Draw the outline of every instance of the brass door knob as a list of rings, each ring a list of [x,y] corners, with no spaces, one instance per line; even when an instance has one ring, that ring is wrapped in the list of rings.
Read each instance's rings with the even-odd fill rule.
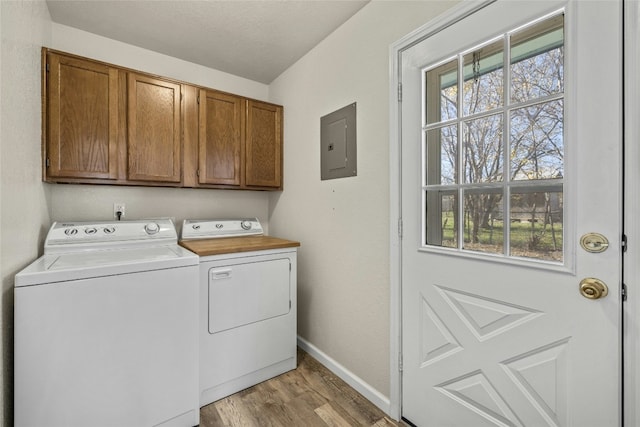
[[[595,278],[584,278],[580,283],[580,291],[583,296],[589,299],[599,299],[604,297],[608,295],[608,288],[606,284],[600,280]]]

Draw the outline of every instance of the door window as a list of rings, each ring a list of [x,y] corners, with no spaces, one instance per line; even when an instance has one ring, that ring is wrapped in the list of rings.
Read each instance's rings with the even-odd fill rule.
[[[424,87],[423,120],[423,247],[444,248],[449,251],[481,253],[562,263],[564,256],[564,204],[563,193],[564,163],[564,14],[558,13],[511,31],[424,69],[422,74]]]

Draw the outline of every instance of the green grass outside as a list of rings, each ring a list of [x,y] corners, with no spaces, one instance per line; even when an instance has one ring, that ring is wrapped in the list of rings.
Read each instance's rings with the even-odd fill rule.
[[[533,228],[530,222],[513,220],[510,226],[510,246],[512,255],[551,260],[562,260],[563,238],[562,223],[554,221],[555,239],[555,245],[550,223],[545,226],[543,221],[533,222]],[[503,253],[503,221],[494,221],[492,227],[486,228],[480,228],[478,233],[479,243],[471,243],[471,235],[473,228],[473,222],[466,220],[464,230],[464,240],[466,249],[495,253]],[[453,212],[443,212],[442,224],[443,238],[442,246],[451,247],[458,246],[455,240]]]

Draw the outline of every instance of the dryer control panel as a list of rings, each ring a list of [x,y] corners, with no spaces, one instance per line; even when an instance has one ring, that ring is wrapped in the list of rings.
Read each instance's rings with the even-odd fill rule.
[[[238,219],[193,220],[185,220],[182,227],[181,240],[208,239],[212,238],[231,237],[255,235],[260,235],[264,234],[262,226],[257,218],[240,218]]]

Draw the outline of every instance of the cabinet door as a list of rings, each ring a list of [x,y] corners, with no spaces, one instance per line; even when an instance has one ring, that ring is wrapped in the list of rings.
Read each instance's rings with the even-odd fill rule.
[[[246,155],[245,185],[250,186],[272,187],[280,188],[282,179],[282,107],[270,104],[248,100],[247,106],[246,143],[245,147]]]
[[[217,184],[240,185],[241,146],[243,123],[242,107],[243,103],[242,98],[218,92],[201,89],[199,97],[199,170],[198,179],[200,184]]]
[[[65,177],[72,178],[88,178],[115,179],[117,175],[118,90],[118,70],[106,65],[85,60],[48,53],[47,58],[49,69],[47,84],[47,119],[48,137],[46,150],[48,163],[46,171],[47,178]]]
[[[180,103],[181,86],[175,83],[147,76],[130,73],[128,79],[128,179],[133,180],[167,182],[181,182],[181,118]]]

